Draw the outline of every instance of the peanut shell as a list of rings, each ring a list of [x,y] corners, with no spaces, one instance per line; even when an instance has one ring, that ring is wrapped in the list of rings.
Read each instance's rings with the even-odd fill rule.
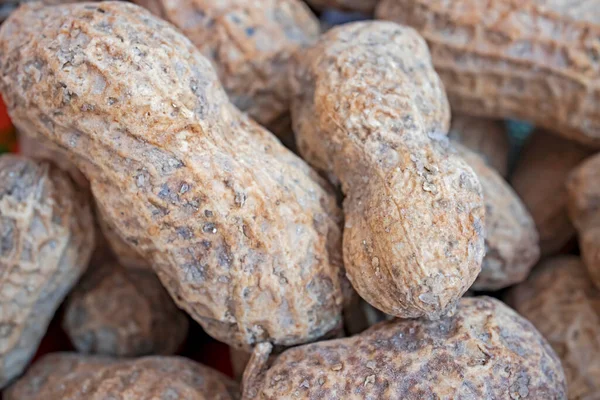
[[[471,168],[447,148],[449,110],[442,84],[433,69],[425,42],[413,29],[386,22],[359,22],[339,26],[325,33],[317,44],[300,55],[296,68],[290,76],[295,93],[292,103],[292,119],[299,149],[304,158],[335,181],[339,180],[345,195],[344,260],[348,277],[359,295],[375,307],[389,314],[405,318],[422,317],[437,318],[450,310],[478,276],[483,256],[484,228],[484,209],[480,184]]]
[[[239,400],[239,390],[236,384],[228,378],[215,370],[182,357],[153,356],[120,361],[112,358],[99,356],[89,356],[72,353],[53,353],[44,356],[32,366],[24,377],[19,380],[5,392],[5,400],[110,400],[150,399],[189,400]]]
[[[566,183],[568,195],[568,209],[570,218],[577,230],[581,255],[593,282],[600,288],[600,172],[600,155],[594,155],[584,161],[571,171]]]
[[[567,192],[565,184],[567,178],[572,169],[587,157],[591,153],[585,148],[575,143],[549,134],[542,131],[535,131],[525,146],[516,165],[511,180],[511,184],[533,217],[540,239],[541,254],[545,256],[556,254],[575,236],[575,229],[569,219],[567,209]]]
[[[428,42],[435,67],[445,85],[453,111],[470,115],[493,118],[512,118],[528,121],[565,137],[598,148],[600,147],[600,114],[597,109],[600,98],[600,10],[597,1],[531,0],[495,0],[491,1],[469,0],[381,0],[376,11],[377,18],[393,21],[411,26],[418,30]]]
[[[0,296],[0,388],[22,373],[35,353],[58,306],[87,267],[94,245],[94,226],[88,197],[77,190],[68,176],[58,169],[44,162],[38,163],[23,157],[8,154],[0,156],[0,270],[2,274]]]
[[[114,261],[98,265],[93,265],[69,297],[66,305],[63,326],[75,348],[78,352],[113,356],[128,357],[156,354],[174,354],[186,338],[188,326],[187,317],[175,305],[153,271],[149,270],[128,270]]]
[[[139,7],[122,1],[45,7],[38,4],[19,8],[0,28],[0,88],[12,120],[20,129],[39,133],[65,149],[89,181],[100,210],[127,242],[149,261],[178,306],[188,312],[211,336],[241,349],[265,341],[285,346],[316,340],[341,324],[343,266],[341,262],[340,213],[333,190],[308,165],[282,146],[276,138],[236,109],[228,100],[209,61],[184,36],[167,23]]]
[[[287,85],[286,72],[290,57],[296,50],[315,41],[319,34],[319,24],[316,18],[301,0],[133,0],[138,4],[146,7],[156,15],[170,22],[180,29],[212,63],[225,90],[234,104],[258,122],[285,138],[289,133],[289,124],[284,123],[288,116],[290,92]]]
[[[530,323],[500,301],[486,297],[462,298],[455,315],[438,321],[414,320],[395,320],[378,324],[359,335],[349,338],[311,344],[289,349],[273,360],[268,360],[268,343],[257,346],[244,376],[243,399],[320,399],[324,400],[345,399],[474,399],[481,400],[504,399],[541,399],[552,400],[567,399],[565,377],[558,358],[550,346]]]
[[[566,375],[568,386],[568,398],[572,400],[596,399],[600,397],[600,293],[593,285],[581,260],[574,256],[561,256],[544,261],[527,281],[509,291],[508,300],[515,309],[535,325],[540,332],[550,343],[560,358]]]
[[[477,175],[482,188],[486,212],[485,228],[486,234],[485,243],[486,251],[483,261],[481,271],[471,289],[476,290],[499,290],[520,282],[526,279],[530,271],[537,262],[540,255],[538,236],[533,219],[517,195],[512,189],[509,184],[478,155],[456,142],[455,146],[459,155],[467,162]]]
[[[495,120],[484,118],[471,117],[462,115],[453,115],[450,131],[447,137],[457,142],[481,156],[487,164],[506,179],[508,172],[508,160],[510,148],[509,139],[502,121]]]

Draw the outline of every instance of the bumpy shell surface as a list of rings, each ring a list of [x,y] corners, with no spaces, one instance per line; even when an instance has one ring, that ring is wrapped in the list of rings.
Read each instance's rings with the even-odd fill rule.
[[[381,0],[376,11],[377,18],[390,20],[414,27],[428,40],[435,67],[444,82],[453,111],[473,115],[496,118],[510,117],[529,121],[574,140],[600,147],[600,114],[596,111],[600,97],[600,8],[597,1],[533,0],[495,0],[491,1],[469,0]]]
[[[127,270],[122,266],[114,262],[109,262],[99,265],[93,265],[69,297],[66,307],[63,325],[77,352],[128,357],[155,354],[174,354],[186,337],[188,325],[187,317],[175,305],[153,271],[149,270]]]
[[[511,184],[533,217],[540,239],[540,246],[542,255],[550,255],[555,254],[563,248],[575,234],[575,229],[569,219],[567,208],[567,192],[565,183],[569,174],[590,152],[583,147],[573,142],[550,135],[542,131],[536,131],[529,140],[520,156],[511,179]]]
[[[34,354],[56,310],[71,288],[85,270],[94,247],[94,226],[88,197],[76,191],[73,183],[66,174],[46,163],[38,163],[22,157],[3,155],[0,159],[0,270],[1,274],[0,287],[0,388],[23,371]]]
[[[21,7],[0,27],[0,87],[13,121],[21,129],[39,133],[68,150],[88,180],[103,216],[108,218],[122,236],[150,262],[173,298],[215,338],[235,346],[248,347],[262,341],[290,345],[315,340],[340,324],[342,303],[341,280],[343,276],[339,227],[341,216],[332,190],[308,165],[283,147],[276,138],[230,104],[211,65],[184,35],[140,7],[122,1],[45,7],[38,5]]]
[[[559,359],[546,341],[529,322],[498,300],[484,297],[462,299],[455,315],[438,321],[412,320],[397,320],[381,323],[354,337],[300,346],[286,351],[270,363],[265,360],[264,344],[256,348],[244,377],[244,399],[404,399],[408,400],[435,399],[445,400],[456,399],[490,400],[501,399],[566,399],[565,379]]]
[[[600,293],[593,285],[581,261],[575,256],[564,256],[547,260],[538,267],[529,279],[509,292],[508,300],[515,309],[535,325],[542,335],[549,341],[561,360],[567,379],[570,400],[591,400],[600,398]]]
[[[287,84],[286,73],[291,55],[300,48],[315,41],[319,34],[318,20],[301,0],[135,0],[135,2],[148,8],[155,14],[177,26],[213,64],[221,82],[233,103],[241,110],[246,112],[257,121],[271,129],[276,129],[288,114],[290,92]],[[279,134],[290,132],[286,129],[280,129]]]
[[[572,171],[566,183],[568,195],[568,207],[569,215],[578,232],[579,244],[583,260],[594,283],[600,289],[600,155],[594,155],[586,160]]]
[[[181,357],[165,357],[158,356],[120,361],[112,358],[96,356],[88,356],[71,353],[53,353],[45,356],[34,364],[23,378],[18,381],[5,392],[5,400],[106,400],[155,399],[184,400],[235,400],[240,398],[238,386],[227,377],[210,368]]]
[[[508,136],[505,130],[503,122],[496,120],[484,118],[471,117],[462,115],[453,115],[450,131],[448,137],[480,155],[485,161],[489,165],[503,177],[506,177],[508,172],[508,159],[510,147]]]
[[[292,103],[292,119],[300,152],[310,163],[341,182],[345,198],[344,262],[348,276],[357,292],[372,305],[389,314],[401,317],[437,317],[449,310],[476,279],[483,258],[484,212],[481,188],[473,171],[458,156],[446,150],[449,110],[442,84],[432,68],[426,43],[413,29],[386,22],[358,22],[337,27],[323,35],[319,43],[301,55],[291,79],[296,93]]]
[[[533,219],[517,195],[506,181],[479,156],[465,147],[456,142],[455,146],[459,155],[468,163],[477,175],[482,187],[486,213],[485,224],[486,237],[485,242],[486,252],[483,261],[481,271],[472,287],[475,290],[498,290],[520,282],[526,279],[531,269],[539,259],[540,253],[537,233]]]
[[[372,14],[379,0],[306,0],[307,3],[313,7],[320,10],[329,9],[338,9],[343,11],[352,12],[358,12],[366,14]]]

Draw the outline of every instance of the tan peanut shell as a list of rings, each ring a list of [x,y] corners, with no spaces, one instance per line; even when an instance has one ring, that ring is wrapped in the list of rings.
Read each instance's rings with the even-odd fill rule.
[[[535,131],[526,144],[517,162],[511,178],[511,184],[533,217],[540,239],[541,254],[545,256],[558,253],[575,235],[575,230],[568,216],[567,207],[567,192],[565,184],[569,173],[586,157],[590,154],[589,150],[578,144],[549,134],[543,131]]]
[[[484,118],[471,117],[463,115],[453,115],[450,129],[448,137],[480,155],[490,167],[499,173],[502,177],[506,178],[508,173],[508,160],[510,148],[509,139],[502,121]]]
[[[568,195],[568,209],[570,218],[577,230],[580,250],[582,258],[594,283],[600,289],[600,155],[594,155],[584,161],[571,171],[566,183]]]
[[[289,134],[289,124],[281,123],[288,120],[290,90],[287,85],[286,73],[290,57],[297,50],[317,40],[320,28],[318,21],[307,6],[300,0],[133,0],[138,4],[144,6],[160,17],[170,22],[180,29],[212,63],[225,90],[234,104],[261,124],[281,135]]]
[[[320,399],[324,400],[345,399],[351,400],[376,399],[531,399],[563,400],[567,398],[564,374],[559,359],[546,341],[529,322],[498,300],[486,297],[461,298],[456,314],[438,321],[414,320],[395,320],[378,324],[359,335],[349,338],[304,345],[287,350],[273,360],[267,360],[269,344],[262,344],[256,347],[244,376],[243,399]]]
[[[372,14],[379,0],[305,0],[308,4],[316,9],[320,10],[329,9],[337,9],[348,12],[358,12],[369,15]]]
[[[63,327],[77,351],[83,353],[128,357],[156,354],[174,354],[186,338],[188,326],[187,317],[175,305],[153,271],[127,269],[113,261],[98,265],[92,265],[68,299],[63,320]]]
[[[530,271],[539,259],[540,253],[537,233],[533,219],[517,195],[512,189],[509,184],[478,155],[460,144],[455,143],[458,154],[466,161],[476,174],[481,184],[486,212],[485,227],[486,236],[485,243],[486,250],[480,273],[470,289],[477,290],[498,290],[520,282],[526,279]]]
[[[340,26],[327,32],[316,45],[299,55],[297,67],[291,77],[295,94],[292,104],[292,119],[300,153],[314,166],[340,182],[345,195],[344,262],[349,279],[360,296],[380,310],[399,317],[438,317],[448,311],[471,285],[479,272],[483,253],[484,229],[484,210],[480,184],[470,167],[446,148],[449,110],[442,84],[432,67],[425,42],[413,29],[386,22],[360,22]]]
[[[593,285],[582,262],[576,256],[562,256],[546,260],[538,266],[530,278],[510,291],[508,297],[509,304],[513,305],[517,311],[534,324],[539,331],[550,343],[560,358],[566,375],[568,386],[568,398],[572,400],[592,400],[600,397],[600,293]]]
[[[596,110],[600,98],[600,41],[600,9],[596,1],[535,0],[495,0],[491,1],[469,0],[381,0],[376,11],[376,17],[415,27],[428,41],[435,67],[445,85],[453,111],[478,116],[494,118],[514,118],[528,121],[568,138],[600,148],[600,113]]]
[[[118,360],[110,357],[90,356],[72,353],[53,353],[44,356],[29,369],[26,375],[9,388],[4,394],[4,400],[149,400],[236,400],[240,398],[239,389],[236,384],[227,377],[210,368],[181,357],[156,356],[125,360]]]
[[[0,88],[13,121],[20,129],[40,133],[68,151],[78,167],[88,179],[99,207],[125,240],[149,261],[177,304],[197,320],[210,335],[231,345],[247,348],[265,340],[277,345],[292,345],[317,339],[341,324],[343,270],[341,260],[340,214],[333,191],[307,164],[283,147],[274,136],[238,111],[228,100],[209,61],[178,30],[139,7],[122,1],[45,7],[38,5],[20,7],[0,28]]]
[[[58,306],[85,270],[94,247],[94,226],[88,197],[75,189],[74,184],[66,174],[44,162],[38,163],[23,157],[3,154],[0,158],[0,271],[2,276],[0,283],[0,388],[22,373],[35,353]]]

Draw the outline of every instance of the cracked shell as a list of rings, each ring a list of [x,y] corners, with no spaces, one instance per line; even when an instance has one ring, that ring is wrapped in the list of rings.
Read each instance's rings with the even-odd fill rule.
[[[105,2],[44,7],[39,4],[20,7],[0,28],[0,88],[12,120],[19,129],[44,136],[70,152],[70,156],[88,180],[103,217],[108,218],[123,238],[149,261],[178,306],[190,314],[212,336],[231,345],[248,349],[262,340],[285,346],[316,340],[341,324],[343,266],[341,262],[340,228],[341,216],[333,190],[304,162],[282,146],[274,136],[241,113],[228,100],[209,61],[179,31],[142,8],[125,2]]]
[[[23,371],[35,353],[58,306],[86,269],[94,247],[94,225],[88,197],[75,189],[74,184],[65,173],[45,162],[35,162],[26,158],[12,155],[2,155],[0,159],[0,269],[2,273],[0,299],[0,388],[4,386]]]

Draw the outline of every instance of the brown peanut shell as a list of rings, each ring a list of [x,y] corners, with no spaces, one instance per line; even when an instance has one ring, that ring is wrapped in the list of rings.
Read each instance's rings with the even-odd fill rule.
[[[596,105],[600,102],[600,7],[596,1],[534,0],[495,0],[491,1],[469,0],[381,0],[376,11],[377,18],[389,20],[415,27],[428,42],[436,70],[445,84],[453,112],[492,118],[512,118],[529,121],[565,137],[598,148],[600,144],[600,114]]]
[[[570,172],[566,184],[568,195],[568,207],[569,215],[578,233],[578,238],[582,259],[595,285],[600,289],[600,153],[588,158]]]
[[[538,236],[533,219],[517,195],[506,181],[478,155],[460,144],[455,143],[458,154],[466,161],[476,174],[481,184],[486,211],[485,228],[486,235],[485,242],[486,251],[480,273],[470,289],[476,290],[499,290],[520,282],[526,279],[530,271],[537,262],[540,255]]]
[[[258,122],[286,139],[289,134],[289,124],[281,123],[288,117],[290,92],[287,85],[286,72],[291,55],[300,48],[315,41],[319,34],[319,23],[308,7],[300,0],[133,0],[138,4],[144,6],[158,16],[170,22],[180,29],[212,63],[225,90],[234,104]]]
[[[0,388],[22,373],[35,353],[57,308],[87,267],[94,245],[94,226],[88,197],[77,190],[68,175],[44,162],[38,163],[23,157],[3,154],[0,158],[0,270],[2,277],[0,283]]]
[[[453,115],[450,130],[448,136],[450,139],[459,143],[481,156],[489,166],[499,173],[502,177],[506,178],[508,173],[508,160],[510,148],[509,139],[502,121],[484,118],[471,117],[463,115]]]
[[[188,325],[187,317],[176,306],[152,270],[135,270],[127,269],[113,261],[98,265],[93,265],[69,297],[66,305],[63,323],[63,327],[77,351],[82,353],[126,357],[130,357],[154,354],[174,354],[180,347],[187,335]]]
[[[53,353],[44,356],[31,367],[25,376],[18,381],[5,392],[5,400],[97,400],[163,399],[176,400],[236,400],[240,398],[237,384],[215,370],[182,357],[153,356],[120,361],[111,357],[89,356],[72,353]]]
[[[122,1],[45,7],[38,5],[21,7],[0,27],[0,88],[15,126],[36,132],[65,148],[88,180],[103,216],[109,219],[121,236],[149,261],[177,304],[197,320],[210,335],[233,346],[248,348],[262,340],[285,346],[315,340],[341,324],[343,270],[340,251],[340,214],[333,191],[307,164],[283,147],[276,138],[230,104],[209,61],[178,30],[139,7]]]
[[[485,297],[461,298],[456,314],[438,321],[414,320],[395,320],[378,324],[359,335],[349,338],[304,345],[287,350],[273,360],[268,360],[268,343],[257,346],[244,376],[243,399],[320,399],[324,400],[345,399],[445,399],[543,399],[550,400],[567,399],[565,377],[558,358],[550,346],[529,322],[498,300]]]
[[[527,281],[517,286],[508,293],[508,301],[517,311],[534,324],[539,331],[550,343],[560,358],[566,375],[568,386],[568,399],[573,400],[592,400],[600,397],[600,292],[594,287],[584,266],[580,259],[574,256],[562,256],[543,261]]]
[[[359,295],[375,307],[391,315],[408,318],[424,316],[436,318],[450,310],[479,274],[483,253],[484,229],[484,210],[480,184],[472,169],[447,148],[449,110],[442,84],[433,69],[425,42],[413,29],[386,22],[359,22],[340,26],[325,33],[317,44],[301,54],[291,79],[295,94],[292,104],[292,119],[300,153],[314,166],[340,183],[345,196],[344,263],[349,278]]]
[[[586,157],[590,154],[589,150],[578,144],[550,134],[537,130],[529,139],[520,155],[511,178],[511,183],[514,189],[528,209],[534,220],[539,234],[541,254],[546,256],[558,253],[575,235],[575,229],[568,216],[567,207],[567,192],[565,184],[569,173]]]

